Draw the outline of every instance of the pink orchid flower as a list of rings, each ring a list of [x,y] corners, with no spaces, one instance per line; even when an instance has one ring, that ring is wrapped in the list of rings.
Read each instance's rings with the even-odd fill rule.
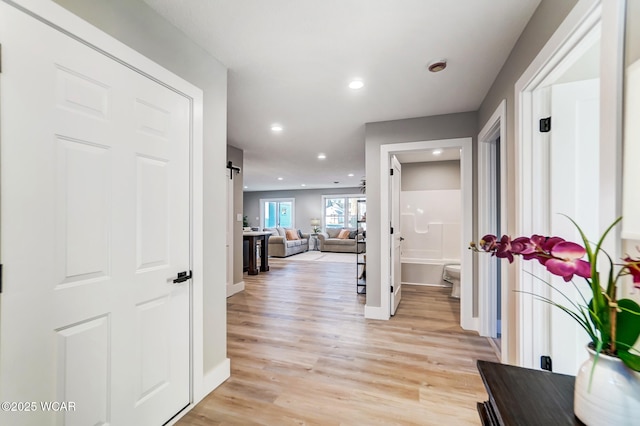
[[[513,263],[514,257],[511,251],[511,238],[507,235],[502,235],[500,242],[496,243],[496,247],[495,256],[499,258],[504,258],[508,259],[510,263]]]
[[[496,246],[497,237],[494,235],[490,234],[483,236],[479,243],[482,250],[489,252],[495,250]]]
[[[625,267],[633,277],[633,283],[636,288],[640,288],[640,260],[632,259],[629,255],[624,259],[625,263]]]
[[[546,260],[544,264],[549,272],[555,275],[563,277],[566,282],[571,281],[574,274],[586,278],[591,278],[591,268],[590,263],[580,259],[587,253],[582,246],[572,242],[563,241],[553,245],[550,252],[552,257]]]

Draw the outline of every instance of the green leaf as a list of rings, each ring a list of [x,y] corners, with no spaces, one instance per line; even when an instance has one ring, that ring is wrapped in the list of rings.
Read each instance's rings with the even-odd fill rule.
[[[640,371],[640,356],[632,354],[625,349],[619,348],[617,352],[617,356],[630,368],[635,371]]]
[[[601,340],[605,343],[610,342],[611,334],[609,309],[608,307],[597,309],[594,305],[594,300],[592,299],[589,303],[589,312],[592,322],[601,335]]]
[[[616,342],[623,348],[629,348],[633,346],[640,335],[640,305],[634,301],[629,299],[618,300],[618,305],[621,311],[617,313],[617,329]]]

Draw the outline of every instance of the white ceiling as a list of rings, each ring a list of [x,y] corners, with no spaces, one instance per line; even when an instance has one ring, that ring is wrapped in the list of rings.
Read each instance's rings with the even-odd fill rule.
[[[286,189],[319,188],[356,186],[365,174],[364,123],[477,110],[516,41],[540,0],[143,0],[228,67],[228,143],[244,151],[243,179],[248,191]],[[430,61],[447,58],[448,67],[440,73],[429,73],[426,68]],[[355,92],[346,86],[353,79],[363,79],[365,87]],[[275,133],[269,128],[276,122],[284,127],[283,132]],[[326,153],[326,160],[317,160],[318,153]]]

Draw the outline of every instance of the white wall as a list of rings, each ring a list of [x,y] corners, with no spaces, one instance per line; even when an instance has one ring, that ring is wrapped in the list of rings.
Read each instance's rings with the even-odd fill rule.
[[[226,223],[226,202],[219,202],[226,199],[225,159],[226,153],[227,70],[220,62],[190,40],[182,33],[140,0],[56,0],[57,3],[169,70],[202,89],[204,93],[203,121],[204,125],[204,228],[204,358],[203,367],[205,376],[226,361],[226,288],[224,271],[226,267],[226,251],[224,233],[220,233],[220,225]]]
[[[640,59],[640,2],[631,0],[628,0],[627,5],[626,27],[625,64],[625,68]],[[630,279],[627,279],[622,286],[622,293],[625,297],[629,297],[640,303],[640,290],[635,289]],[[634,258],[640,257],[640,241],[632,240],[625,240],[623,248],[623,253],[628,253]]]
[[[404,239],[402,246],[402,258],[460,259],[460,245],[462,212],[461,207],[460,160],[444,161],[409,163],[402,164],[402,175],[400,201],[401,225],[401,232]]]

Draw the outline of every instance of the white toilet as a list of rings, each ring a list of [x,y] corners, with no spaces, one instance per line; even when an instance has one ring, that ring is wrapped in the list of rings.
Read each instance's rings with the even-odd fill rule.
[[[452,284],[452,290],[451,297],[460,298],[460,266],[462,265],[456,264],[451,265],[445,265],[443,273],[443,280],[447,282]]]

